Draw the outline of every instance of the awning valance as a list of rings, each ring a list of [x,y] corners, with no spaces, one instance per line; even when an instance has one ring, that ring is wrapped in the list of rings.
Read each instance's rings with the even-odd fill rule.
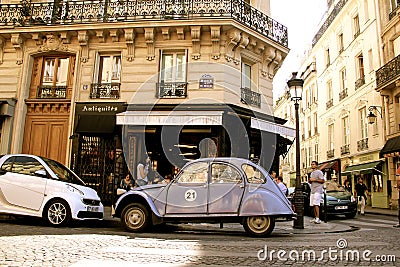
[[[251,118],[251,128],[258,129],[263,131],[270,132],[287,136],[294,137],[295,137],[296,131],[295,133],[295,129],[268,121],[257,118]]]
[[[117,125],[134,125],[138,126],[151,125],[222,125],[223,111],[126,111],[116,115],[117,119]]]
[[[360,172],[364,171],[365,172],[372,171],[376,171],[382,173],[381,171],[377,169],[378,165],[382,163],[382,161],[373,161],[375,162],[371,162],[362,164],[354,165],[346,167],[344,171],[341,173],[351,173],[356,171],[360,171]]]
[[[392,138],[387,140],[387,141],[384,146],[380,152],[380,156],[383,157],[388,154],[390,154],[394,152],[400,152],[400,136],[399,136]]]
[[[112,133],[114,132],[115,124],[115,116],[113,115],[86,115],[88,116],[81,115],[83,116],[79,116],[78,122],[75,131],[77,133]]]

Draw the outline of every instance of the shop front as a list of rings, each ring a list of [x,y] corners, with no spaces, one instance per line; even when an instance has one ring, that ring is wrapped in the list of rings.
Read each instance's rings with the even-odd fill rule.
[[[263,114],[258,114],[246,109],[231,105],[186,105],[172,106],[158,105],[152,107],[136,105],[128,106],[127,111],[117,114],[117,125],[122,125],[122,142],[128,167],[133,175],[136,176],[136,167],[140,157],[143,153],[147,153],[151,158],[153,169],[162,176],[170,174],[174,175],[186,162],[203,157],[232,157],[249,158],[257,162],[268,171],[272,168],[278,169],[279,163],[279,155],[286,153],[291,141],[284,136],[294,137],[294,130],[281,125],[285,121]]]
[[[353,190],[354,192],[354,187],[358,182],[359,178],[362,178],[369,191],[370,195],[367,200],[367,205],[374,207],[384,208],[388,208],[388,192],[390,188],[390,183],[387,182],[386,174],[382,171],[383,169],[384,161],[380,160],[368,162],[347,166],[342,173],[343,176],[347,176],[347,179],[350,179]]]

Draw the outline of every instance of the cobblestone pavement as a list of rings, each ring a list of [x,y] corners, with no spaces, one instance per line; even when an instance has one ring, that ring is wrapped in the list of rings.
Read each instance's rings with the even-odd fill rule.
[[[54,228],[43,226],[39,221],[4,220],[0,222],[2,236],[0,238],[0,266],[116,266],[191,266],[195,265],[206,266],[266,266],[270,265],[283,266],[318,266],[322,265],[335,266],[400,266],[400,246],[399,242],[400,230],[392,227],[395,220],[374,216],[365,216],[365,218],[350,220],[336,220],[319,227],[331,229],[331,225],[361,226],[360,230],[341,232],[333,231],[327,232],[316,231],[312,234],[312,229],[304,233],[285,232],[285,227],[278,224],[276,230],[269,238],[253,238],[248,236],[238,227],[233,226],[221,229],[204,224],[192,225],[168,226],[169,228],[147,233],[136,234],[128,233],[118,227],[108,227],[102,224],[91,225],[79,224],[66,228]],[[345,255],[349,250],[361,252],[372,251],[368,257],[371,261],[364,260],[360,254],[360,261],[346,260]],[[306,254],[304,259],[300,258],[303,252],[314,250],[317,259],[323,254],[323,260],[309,259]],[[376,256],[384,256],[386,262],[376,261]],[[285,251],[285,255],[278,256],[278,250]],[[328,250],[337,250],[329,255]],[[288,259],[290,254],[296,260]],[[323,249],[328,252],[322,254]],[[296,252],[300,256],[296,259]],[[388,256],[395,256],[394,260]]]

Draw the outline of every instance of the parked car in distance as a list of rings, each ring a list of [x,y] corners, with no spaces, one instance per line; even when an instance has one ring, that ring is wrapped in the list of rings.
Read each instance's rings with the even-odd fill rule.
[[[53,160],[33,155],[23,154],[10,154],[0,156],[0,213],[7,214],[26,216],[42,217],[47,223],[53,226],[65,226],[72,220],[97,219],[102,219],[104,214],[104,208],[98,195],[94,189],[85,186],[85,183],[74,173],[62,164]]]
[[[295,215],[288,200],[266,171],[261,167],[248,160],[239,158],[201,158],[187,163],[170,183],[140,186],[128,191],[119,197],[116,203],[114,217],[119,217],[126,230],[133,232],[145,231],[149,226],[164,223],[208,222],[213,223],[234,222],[241,223],[246,231],[255,236],[268,236],[273,230],[277,219],[292,219]]]
[[[327,203],[326,207],[327,215],[343,215],[347,218],[353,218],[356,216],[357,208],[357,204],[356,200],[352,194],[344,189],[344,187],[333,181],[326,181],[324,184],[325,191]],[[302,183],[302,190],[304,198],[304,214],[307,215],[312,216],[312,210],[309,206],[310,193],[311,189],[309,183]],[[325,211],[324,197],[321,202],[320,208],[322,217]],[[294,192],[294,187],[288,197],[291,202],[293,200]]]

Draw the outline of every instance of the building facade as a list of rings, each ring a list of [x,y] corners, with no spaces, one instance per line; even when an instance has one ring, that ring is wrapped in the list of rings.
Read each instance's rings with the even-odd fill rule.
[[[189,160],[203,156],[234,156],[252,158],[267,168],[278,165],[277,155],[286,149],[287,140],[283,135],[293,135],[292,129],[282,127],[284,120],[274,117],[272,109],[272,79],[288,52],[287,28],[270,17],[269,1],[254,0],[250,1],[232,0],[137,1],[98,1],[38,2],[18,1],[2,2],[0,41],[1,138],[0,144],[1,153],[30,153],[52,158],[68,165],[91,186],[97,189],[105,203],[110,198],[117,183],[129,170],[135,178],[137,162],[145,151],[149,154],[153,162],[153,169],[162,175],[173,173]]]
[[[378,112],[382,103],[380,95],[376,91],[376,78],[375,71],[379,69],[381,62],[379,15],[375,1],[369,0],[342,0],[338,1],[328,1],[328,10],[324,19],[312,42],[312,46],[300,68],[299,72],[305,81],[300,119],[301,153],[303,176],[310,172],[310,162],[315,159],[320,163],[319,168],[324,171],[326,179],[337,179],[341,184],[348,178],[353,188],[359,178],[363,178],[371,194],[367,204],[373,207],[388,208],[391,201],[391,184],[386,168],[386,162],[380,154],[381,150],[385,143],[384,122]],[[370,112],[377,117],[372,124],[368,123],[368,119]]]
[[[390,203],[392,208],[397,208],[399,196],[396,180],[400,179],[396,174],[400,174],[400,81],[400,15],[400,2],[393,0],[378,0],[379,10],[379,24],[381,36],[381,50],[383,55],[382,60],[382,67],[376,71],[377,87],[376,89],[383,98],[380,110],[384,119],[383,127],[385,131],[385,144],[381,151],[380,156],[387,160],[387,174],[390,187],[391,202]]]

